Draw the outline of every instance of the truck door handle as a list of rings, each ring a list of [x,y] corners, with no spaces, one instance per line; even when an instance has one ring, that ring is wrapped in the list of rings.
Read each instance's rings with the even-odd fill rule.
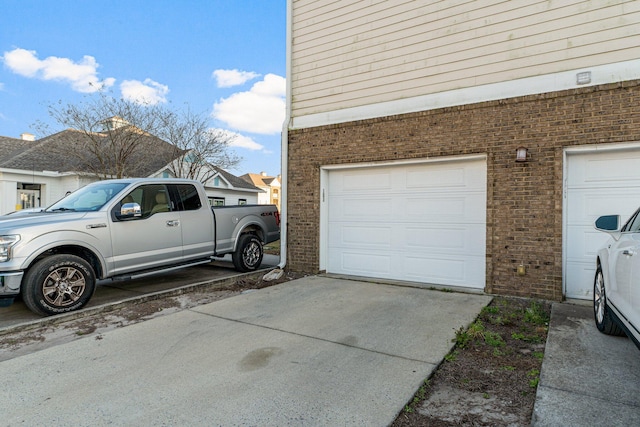
[[[176,227],[180,225],[180,221],[178,220],[168,220],[166,223],[167,226],[172,227]]]
[[[632,256],[636,254],[637,253],[633,250],[624,250],[623,252],[623,256],[624,255]]]

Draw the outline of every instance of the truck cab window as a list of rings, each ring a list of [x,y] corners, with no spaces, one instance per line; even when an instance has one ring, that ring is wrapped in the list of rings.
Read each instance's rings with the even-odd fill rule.
[[[202,205],[198,192],[195,186],[188,184],[179,184],[175,186],[177,193],[179,202],[180,210],[195,210],[199,209]]]

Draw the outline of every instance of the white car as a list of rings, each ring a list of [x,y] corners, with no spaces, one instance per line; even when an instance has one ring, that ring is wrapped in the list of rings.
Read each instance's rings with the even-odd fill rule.
[[[593,303],[596,326],[601,332],[611,335],[626,335],[640,348],[640,210],[639,208],[621,228],[620,215],[609,215],[598,218],[595,223],[595,229],[608,233],[611,237],[597,255],[597,267],[594,283],[594,298]]]

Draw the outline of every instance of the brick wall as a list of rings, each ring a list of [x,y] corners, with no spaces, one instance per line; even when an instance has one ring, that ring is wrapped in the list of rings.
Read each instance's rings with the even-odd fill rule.
[[[562,199],[563,148],[568,146],[640,141],[640,80],[509,99],[292,131],[289,135],[288,172],[288,269],[317,274],[319,267],[320,166],[329,165],[483,153],[487,155],[487,247],[486,292],[560,300],[562,296]],[[515,153],[518,146],[528,147],[530,158],[527,163],[515,163]],[[521,277],[516,274],[516,268],[521,262],[527,267],[527,274]]]

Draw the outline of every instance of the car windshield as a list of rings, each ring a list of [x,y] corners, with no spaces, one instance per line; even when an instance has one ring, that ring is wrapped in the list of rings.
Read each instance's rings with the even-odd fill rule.
[[[127,183],[119,183],[99,182],[81,188],[74,192],[69,194],[46,209],[47,212],[84,211],[96,211],[100,209],[125,187],[127,186]]]

